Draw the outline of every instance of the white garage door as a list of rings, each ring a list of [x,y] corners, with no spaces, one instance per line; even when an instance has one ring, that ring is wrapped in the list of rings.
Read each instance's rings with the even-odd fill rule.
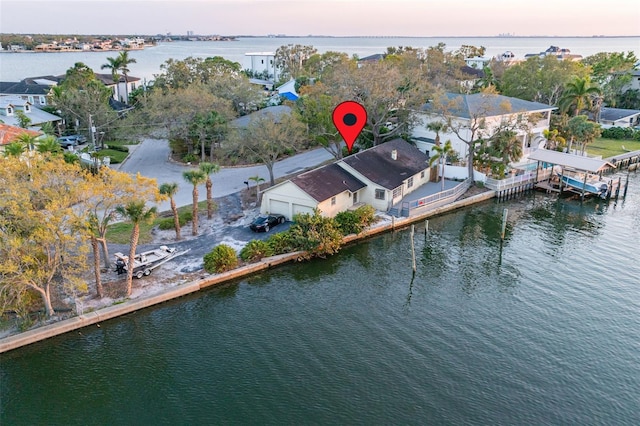
[[[271,199],[269,205],[269,213],[272,214],[281,214],[290,219],[289,217],[290,211],[288,202],[285,202]]]
[[[293,215],[301,213],[306,213],[313,214],[313,208],[311,207],[297,204],[293,204]]]

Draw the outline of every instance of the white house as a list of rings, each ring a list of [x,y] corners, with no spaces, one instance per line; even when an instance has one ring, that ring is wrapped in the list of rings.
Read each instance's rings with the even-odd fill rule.
[[[257,74],[266,74],[267,80],[278,81],[279,77],[279,73],[275,63],[275,52],[253,52],[244,54],[248,58],[249,64],[248,69]]]
[[[551,112],[556,108],[548,105],[500,95],[479,93],[465,95],[448,93],[442,99],[438,108],[432,103],[425,104],[420,111],[416,112],[419,125],[414,126],[411,136],[417,147],[423,152],[433,155],[433,147],[435,146],[436,132],[426,127],[433,122],[446,123],[449,118],[459,131],[461,138],[449,129],[439,132],[440,142],[450,140],[453,148],[457,151],[462,159],[466,158],[468,153],[468,145],[463,141],[469,141],[472,137],[472,128],[478,128],[473,139],[490,138],[499,129],[509,125],[522,143],[523,158],[527,157],[530,152],[545,146],[546,142],[543,132],[549,128]],[[514,126],[516,122],[527,122],[526,127]]]
[[[409,143],[401,139],[397,139],[357,153],[338,161],[302,174],[265,190],[262,195],[261,213],[282,214],[291,220],[296,213],[310,213],[317,208],[323,216],[332,217],[338,213],[365,204],[372,205],[376,210],[387,211],[405,196],[429,181],[429,170],[428,157]]]

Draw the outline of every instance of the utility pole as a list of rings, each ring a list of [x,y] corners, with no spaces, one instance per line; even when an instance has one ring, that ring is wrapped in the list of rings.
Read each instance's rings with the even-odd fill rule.
[[[93,126],[92,116],[93,115],[89,114],[89,127],[91,135],[91,141],[94,148],[95,149],[96,148],[95,133],[96,129],[94,125]]]

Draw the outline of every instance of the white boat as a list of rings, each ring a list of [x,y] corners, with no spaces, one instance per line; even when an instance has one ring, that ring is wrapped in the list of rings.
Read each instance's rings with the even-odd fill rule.
[[[581,192],[584,190],[585,193],[598,195],[602,197],[606,196],[606,194],[609,188],[609,180],[598,176],[588,175],[585,182],[584,176],[577,175],[575,176],[563,175],[562,180],[564,184]]]
[[[152,270],[166,262],[188,251],[189,250],[177,253],[175,248],[170,248],[163,245],[155,249],[143,252],[135,255],[133,265],[133,275],[137,278],[141,278],[150,274]],[[129,256],[119,252],[114,254],[116,261],[116,272],[119,274],[127,272],[129,267]]]

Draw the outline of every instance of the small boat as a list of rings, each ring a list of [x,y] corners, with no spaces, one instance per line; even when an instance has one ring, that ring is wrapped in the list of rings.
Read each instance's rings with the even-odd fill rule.
[[[585,193],[598,195],[602,197],[606,196],[606,194],[609,188],[609,180],[603,178],[599,176],[594,176],[588,175],[586,181],[585,180],[584,176],[576,175],[577,176],[562,175],[562,182],[566,185],[581,192],[584,190]]]
[[[179,255],[186,253],[186,251],[177,253],[175,248],[170,248],[163,245],[155,249],[143,252],[135,255],[133,265],[133,275],[137,278],[141,278],[150,274],[152,270]],[[114,254],[116,261],[116,272],[119,274],[127,272],[129,265],[129,256],[119,252]]]

